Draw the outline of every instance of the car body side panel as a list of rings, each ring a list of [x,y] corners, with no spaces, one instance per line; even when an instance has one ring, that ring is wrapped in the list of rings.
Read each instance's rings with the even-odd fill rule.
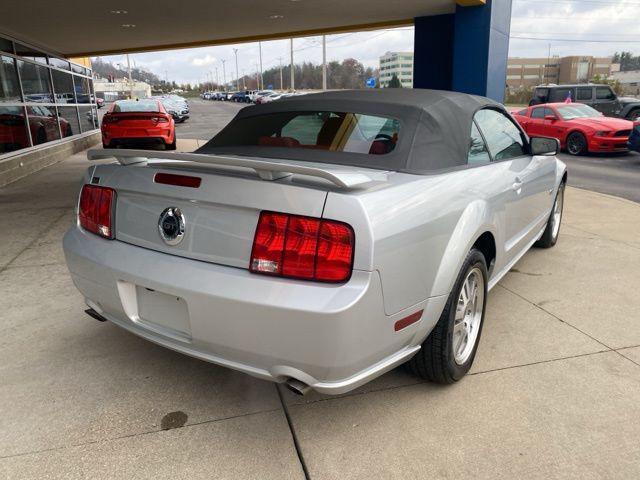
[[[499,175],[505,165],[487,165],[482,167],[430,176],[399,174],[389,176],[393,185],[383,189],[349,194],[329,193],[323,215],[329,218],[336,218],[356,225],[364,219],[368,219],[371,238],[356,239],[356,257],[359,247],[366,248],[373,256],[369,267],[379,271],[382,279],[386,314],[392,314],[426,298],[448,294],[459,267],[459,252],[484,231],[499,232],[504,230],[499,226],[504,220],[504,208],[500,192],[495,191],[496,182],[492,172]],[[502,260],[502,252],[498,252],[498,261]],[[448,195],[452,191],[459,192],[454,196]],[[362,239],[366,245],[358,244]]]
[[[431,176],[420,176],[404,174],[389,175],[391,186],[348,194],[332,192],[328,194],[323,216],[349,222],[360,234],[356,241],[356,258],[360,258],[359,268],[378,270],[381,276],[386,315],[390,315],[430,297],[448,295],[466,254],[479,236],[485,232],[492,233],[496,243],[496,257],[493,272],[500,272],[515,258],[519,258],[537,237],[546,222],[553,202],[554,194],[564,171],[564,165],[554,157],[533,157],[527,165],[530,177],[524,188],[528,188],[530,194],[522,200],[521,209],[528,210],[529,220],[510,237],[507,233],[506,223],[509,200],[520,198],[505,180],[505,173],[513,168],[513,160]],[[511,251],[505,249],[511,244]]]

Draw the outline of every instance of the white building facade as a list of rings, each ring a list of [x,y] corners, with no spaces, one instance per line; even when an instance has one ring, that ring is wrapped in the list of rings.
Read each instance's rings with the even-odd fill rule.
[[[387,88],[394,74],[398,77],[403,88],[413,88],[413,61],[414,57],[413,52],[387,52],[379,58],[379,83],[381,88]]]

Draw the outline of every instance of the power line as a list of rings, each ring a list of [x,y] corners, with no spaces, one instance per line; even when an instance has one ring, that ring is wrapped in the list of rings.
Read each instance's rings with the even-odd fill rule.
[[[621,40],[596,40],[574,39],[562,38],[540,37],[511,36],[510,39],[519,39],[539,41],[543,41],[548,42],[548,41],[561,42],[571,42],[594,43],[629,43],[640,44],[640,40],[627,40],[629,39]]]

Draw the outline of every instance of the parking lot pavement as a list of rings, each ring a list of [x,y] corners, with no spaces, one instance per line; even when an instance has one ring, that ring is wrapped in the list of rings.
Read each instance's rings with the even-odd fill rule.
[[[567,188],[565,217],[559,242],[554,249],[530,251],[490,294],[486,320],[478,355],[471,374],[455,385],[446,387],[426,383],[399,369],[339,398],[314,394],[299,398],[281,387],[172,352],[140,339],[108,323],[95,322],[83,313],[84,302],[73,286],[64,263],[60,242],[63,231],[71,224],[80,177],[88,165],[82,153],[0,190],[0,203],[20,219],[0,231],[0,309],[2,313],[0,351],[0,478],[190,478],[304,478],[303,464],[312,479],[379,478],[640,478],[640,300],[635,287],[640,254],[640,204],[574,188]]]
[[[625,154],[594,154],[576,157],[563,153],[559,157],[567,164],[569,173],[569,185],[590,190],[622,197],[640,203],[640,153],[632,152]]]

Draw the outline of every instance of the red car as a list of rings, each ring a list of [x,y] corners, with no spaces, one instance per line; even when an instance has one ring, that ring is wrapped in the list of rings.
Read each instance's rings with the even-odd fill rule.
[[[628,151],[627,143],[633,127],[633,123],[627,120],[602,116],[600,112],[586,105],[578,103],[549,103],[529,107],[521,110],[512,112],[513,115],[529,136],[545,136],[557,138],[569,154],[580,155],[590,152],[623,152]]]
[[[128,147],[136,147],[158,145],[164,145],[166,150],[175,150],[176,146],[175,125],[173,118],[166,111],[161,103],[156,100],[142,100],[138,101],[128,100],[121,100],[113,103],[103,118],[101,127],[103,148],[114,148],[119,146]]]

